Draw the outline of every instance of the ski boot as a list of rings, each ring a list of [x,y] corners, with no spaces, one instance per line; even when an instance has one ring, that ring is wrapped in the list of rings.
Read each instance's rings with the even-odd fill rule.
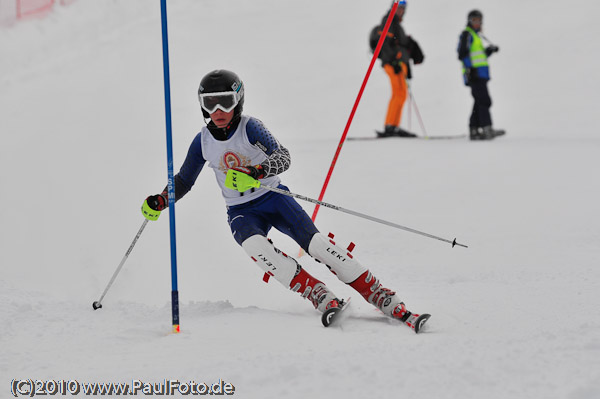
[[[430,316],[429,314],[414,314],[407,310],[403,302],[401,302],[395,292],[382,286],[380,282],[368,270],[356,280],[349,284],[358,292],[370,303],[377,307],[386,315],[390,317],[401,321],[412,329],[417,333],[421,331],[424,324]]]
[[[493,139],[493,138],[504,135],[505,133],[505,131],[503,130],[499,130],[495,129],[490,125],[491,126],[486,126],[482,128],[483,134]]]
[[[398,137],[411,138],[416,137],[416,135],[405,130],[399,127],[391,125],[386,125],[384,130],[383,132],[379,131],[377,131],[377,137],[381,138],[390,137]]]
[[[414,314],[407,310],[403,302],[401,302],[396,306],[392,312],[392,317],[396,318],[400,320],[415,331],[416,334],[423,330],[423,328],[426,322],[432,315],[426,314],[421,315],[417,314]]]
[[[308,298],[316,309],[323,313],[331,308],[339,308],[343,302],[336,297],[323,283],[317,283],[314,287],[308,297]]]
[[[333,307],[340,307],[340,300],[319,280],[315,278],[298,265],[298,268],[296,274],[290,283],[290,289],[295,292],[299,292],[302,297],[309,299],[315,308],[321,312],[324,312]]]
[[[395,130],[395,126],[390,125],[386,125],[384,129],[384,131],[376,131],[378,139],[379,138],[383,138],[390,137],[394,136]]]
[[[400,127],[396,127],[394,136],[395,135],[397,137],[409,138],[413,138],[417,137],[417,135],[401,128]]]
[[[308,297],[315,307],[315,308],[323,313],[321,319],[323,326],[328,327],[337,321],[341,315],[346,305],[346,302],[337,298],[323,283],[317,283]]]
[[[495,136],[488,131],[484,131],[481,129],[477,127],[470,127],[469,132],[469,136],[470,140],[478,141],[481,140],[490,140],[494,138]]]

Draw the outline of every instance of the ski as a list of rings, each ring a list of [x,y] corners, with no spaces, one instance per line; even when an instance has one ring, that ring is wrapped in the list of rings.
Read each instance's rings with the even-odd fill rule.
[[[431,316],[430,314],[424,314],[418,315],[414,314],[410,316],[409,316],[407,320],[403,322],[408,326],[411,327],[414,331],[416,333],[422,332],[426,323]]]
[[[484,134],[471,135],[469,140],[480,141],[489,141],[506,134],[506,130],[492,130],[491,135],[492,136],[488,136]]]
[[[322,323],[325,327],[329,327],[340,323],[350,303],[350,297],[345,301],[341,300],[340,307],[333,307],[325,311],[322,315],[321,319]]]
[[[413,137],[407,138],[409,137],[391,136],[387,137],[369,136],[357,136],[347,137],[347,141],[359,141],[380,140],[384,140],[392,138],[395,139],[406,139],[411,140],[409,139],[430,140],[437,140],[444,139],[442,140],[457,139],[463,139],[468,137],[465,133],[460,135],[454,135],[432,136],[419,136]]]
[[[456,139],[460,139],[467,138],[467,134],[461,134],[459,135],[451,135],[431,136],[419,136],[416,138],[427,140],[441,140]]]
[[[349,306],[351,297],[346,300],[340,301],[340,307],[334,307],[326,310],[321,317],[322,324],[327,327],[338,325],[345,319],[347,315],[346,312]],[[425,324],[431,316],[430,314],[411,314],[403,323],[412,329],[417,334],[424,331]]]

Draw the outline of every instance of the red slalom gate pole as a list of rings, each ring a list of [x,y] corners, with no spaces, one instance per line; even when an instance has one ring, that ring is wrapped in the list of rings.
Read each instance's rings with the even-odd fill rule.
[[[399,0],[395,0],[387,20],[374,52],[373,56],[353,107],[344,130],[333,159],[320,194],[317,200],[322,201],[334,168],[344,143],[355,113],[375,63],[377,59],[386,36],[388,32],[395,13],[397,9]],[[312,221],[315,221],[320,205],[317,203],[312,215]]]

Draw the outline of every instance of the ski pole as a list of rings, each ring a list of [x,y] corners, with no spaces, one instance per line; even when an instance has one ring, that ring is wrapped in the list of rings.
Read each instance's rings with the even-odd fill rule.
[[[407,85],[409,93],[409,96],[412,101],[411,100],[411,105],[414,106],[415,111],[417,116],[419,120],[420,125],[423,131],[425,138],[429,138],[422,119],[415,99],[412,91],[411,86],[408,80],[406,80]]]
[[[130,246],[125,255],[118,266],[109,282],[101,296],[99,300],[92,303],[94,311],[102,307],[101,303],[106,294],[116,278],[119,273],[125,262],[142,233],[148,222],[148,219],[144,219],[144,221],[142,225]]]
[[[409,95],[408,102],[408,130],[411,131],[412,131],[412,97],[413,96]]]
[[[493,45],[491,46],[499,47],[497,46],[493,43],[485,36],[481,33],[483,32],[478,32],[478,36],[482,38],[483,39],[489,43],[487,44]]]
[[[466,248],[469,246],[458,243],[455,239],[451,241],[440,237],[407,227],[391,222],[367,215],[314,199],[287,191],[282,189],[265,185],[261,185],[257,180],[258,184],[256,187],[261,187],[268,190],[316,204],[332,209],[383,224],[427,237],[452,244],[452,248],[456,245]]]
[[[412,104],[413,98],[411,93],[409,91],[409,96],[407,100],[408,102],[408,106],[407,104],[408,110],[408,130],[412,132]],[[402,73],[405,83],[406,81],[407,88],[409,87],[408,85],[409,83],[407,75],[403,70]]]

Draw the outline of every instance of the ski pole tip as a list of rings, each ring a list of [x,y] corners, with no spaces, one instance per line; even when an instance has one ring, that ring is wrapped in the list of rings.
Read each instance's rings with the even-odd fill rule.
[[[452,243],[452,247],[453,249],[456,245],[466,248],[468,248],[468,246],[463,244],[458,243],[455,238]]]

